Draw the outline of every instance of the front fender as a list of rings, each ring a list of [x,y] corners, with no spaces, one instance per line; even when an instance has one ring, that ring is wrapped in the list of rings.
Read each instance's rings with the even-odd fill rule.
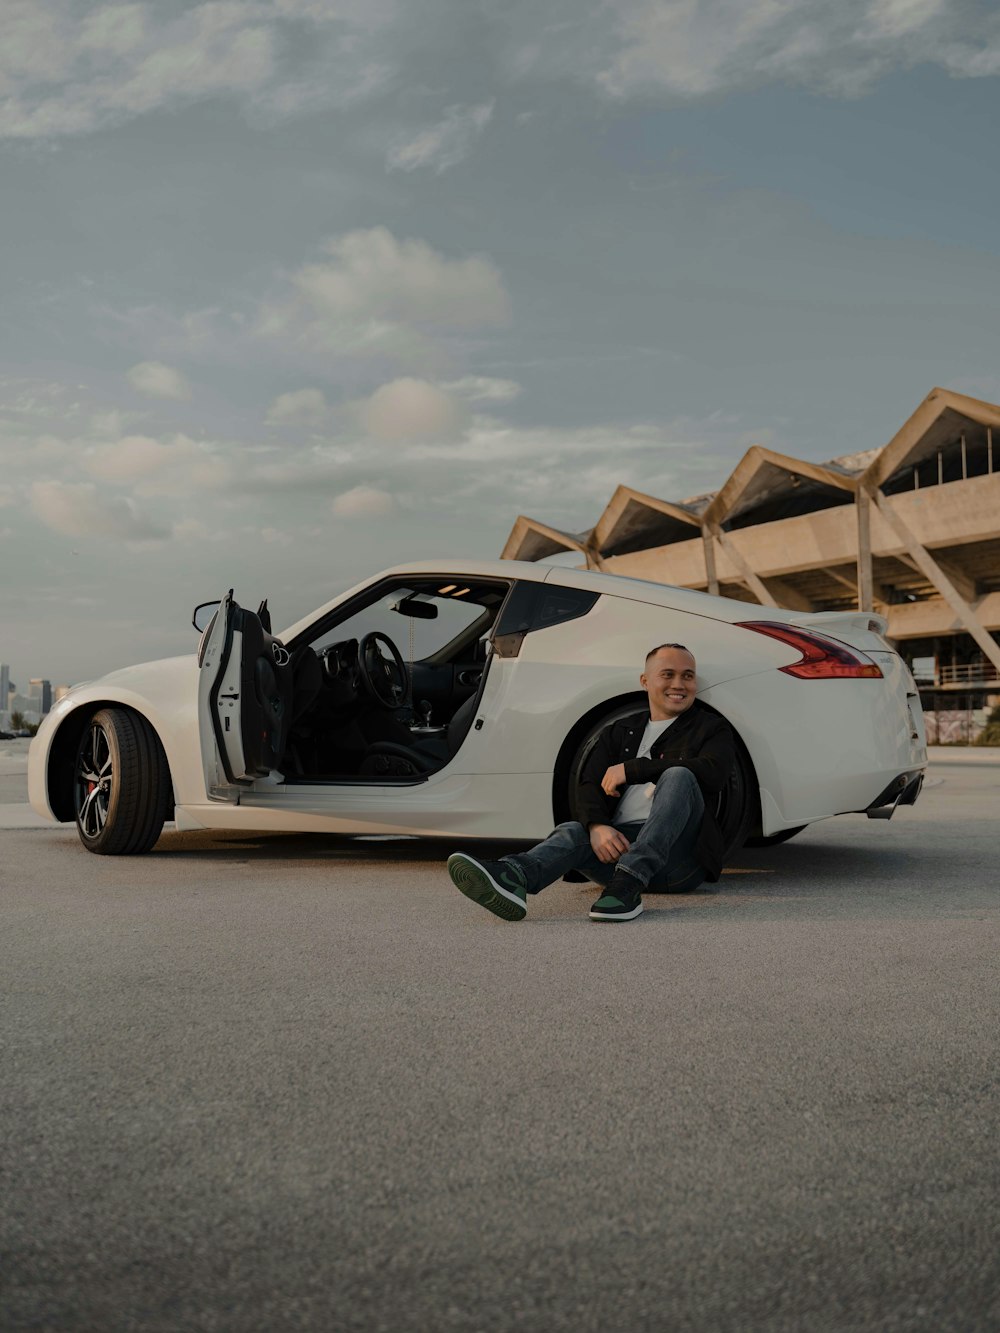
[[[166,755],[176,804],[201,803],[206,799],[197,711],[197,665],[193,656],[148,663],[115,672],[75,689],[62,699],[45,718],[29,749],[29,801],[40,816],[62,823],[74,819],[72,800],[72,769],[79,740],[90,717],[104,707],[128,707],[143,716],[156,731]]]

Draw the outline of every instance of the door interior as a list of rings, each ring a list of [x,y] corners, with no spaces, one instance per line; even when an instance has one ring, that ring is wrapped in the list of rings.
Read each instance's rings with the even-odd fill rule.
[[[287,744],[294,688],[290,653],[271,633],[265,603],[256,614],[240,607],[229,590],[207,630],[200,654],[199,717],[204,754],[214,754],[220,783],[248,785],[279,766]]]

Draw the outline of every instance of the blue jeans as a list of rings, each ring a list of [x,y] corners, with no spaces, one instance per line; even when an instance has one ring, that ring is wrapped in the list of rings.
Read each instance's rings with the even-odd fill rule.
[[[629,840],[630,848],[614,863],[601,862],[592,849],[589,832],[583,824],[575,820],[559,824],[547,839],[526,852],[503,856],[502,860],[516,864],[525,876],[528,893],[536,893],[571,870],[577,870],[605,888],[618,868],[637,878],[645,890],[683,892],[696,888],[704,881],[704,871],[696,857],[696,846],[704,811],[704,799],[692,772],[682,767],[667,769],[657,781],[649,815],[644,822],[613,824]]]

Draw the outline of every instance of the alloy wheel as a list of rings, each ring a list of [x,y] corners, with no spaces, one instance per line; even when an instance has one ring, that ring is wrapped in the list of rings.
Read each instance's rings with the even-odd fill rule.
[[[91,722],[87,739],[80,751],[75,782],[75,806],[80,833],[87,841],[99,837],[107,822],[114,772],[110,740],[103,726],[96,722]]]

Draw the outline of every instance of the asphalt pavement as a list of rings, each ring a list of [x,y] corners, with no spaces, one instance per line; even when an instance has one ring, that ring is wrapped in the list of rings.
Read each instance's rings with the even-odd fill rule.
[[[936,762],[920,802],[888,823],[849,816],[813,827],[783,846],[744,852],[713,892],[649,897],[636,923],[600,926],[585,917],[594,889],[560,882],[532,901],[526,922],[505,924],[458,895],[443,870],[450,842],[167,832],[147,858],[94,858],[65,830],[23,827],[0,829],[3,1078],[0,1083],[0,1329],[7,1330],[538,1330],[994,1330],[1000,1328],[1000,1161],[997,1150],[1000,1007],[1000,766]],[[20,808],[25,798],[11,754],[0,755],[0,799]]]

